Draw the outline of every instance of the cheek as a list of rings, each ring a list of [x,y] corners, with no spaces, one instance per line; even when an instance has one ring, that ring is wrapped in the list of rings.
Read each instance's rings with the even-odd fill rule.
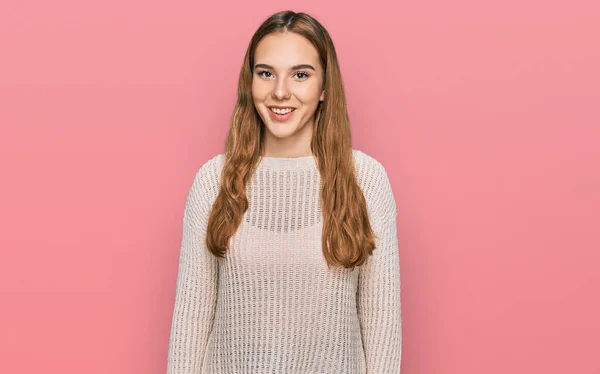
[[[262,82],[258,81],[253,81],[252,86],[252,95],[255,100],[263,101],[268,94],[269,92],[269,87]]]
[[[308,104],[313,104],[319,100],[320,92],[318,86],[319,85],[312,85],[310,86],[302,87],[302,88],[297,91],[296,90],[296,95],[301,102]]]

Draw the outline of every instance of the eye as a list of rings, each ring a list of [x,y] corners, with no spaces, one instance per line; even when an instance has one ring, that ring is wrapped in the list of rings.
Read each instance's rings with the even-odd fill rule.
[[[295,74],[300,75],[304,75],[304,77],[298,77],[302,80],[307,79],[310,75],[308,73],[304,72],[298,72]]]
[[[265,72],[267,74],[272,74],[268,71],[264,70],[260,71],[258,71],[257,74],[258,75],[262,77],[266,77],[264,76]]]
[[[298,72],[294,73],[294,77],[295,75],[299,80],[303,80],[307,79],[310,75],[311,74],[301,71]],[[259,70],[261,71],[257,71],[257,75],[264,78],[270,78],[274,75],[269,71],[265,70]]]

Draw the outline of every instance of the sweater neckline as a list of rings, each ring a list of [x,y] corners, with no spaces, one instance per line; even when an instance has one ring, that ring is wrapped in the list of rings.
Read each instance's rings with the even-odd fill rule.
[[[284,157],[262,156],[258,167],[261,168],[281,170],[290,170],[299,169],[316,168],[316,159],[313,154],[309,156],[291,157],[290,158]]]

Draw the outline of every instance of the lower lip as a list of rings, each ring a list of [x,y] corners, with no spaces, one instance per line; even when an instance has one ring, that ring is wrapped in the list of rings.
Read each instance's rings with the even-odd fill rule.
[[[270,115],[272,119],[276,121],[283,122],[289,119],[294,113],[296,109],[295,109],[290,112],[286,114],[281,115],[276,113],[269,109]]]

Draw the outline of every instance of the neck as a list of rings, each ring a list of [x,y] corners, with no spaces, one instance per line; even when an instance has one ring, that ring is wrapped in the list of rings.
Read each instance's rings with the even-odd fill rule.
[[[267,130],[265,134],[264,143],[264,157],[271,157],[290,158],[310,156],[312,155],[311,145],[313,132],[313,123],[311,122],[304,125],[300,131],[284,138],[277,138]]]

